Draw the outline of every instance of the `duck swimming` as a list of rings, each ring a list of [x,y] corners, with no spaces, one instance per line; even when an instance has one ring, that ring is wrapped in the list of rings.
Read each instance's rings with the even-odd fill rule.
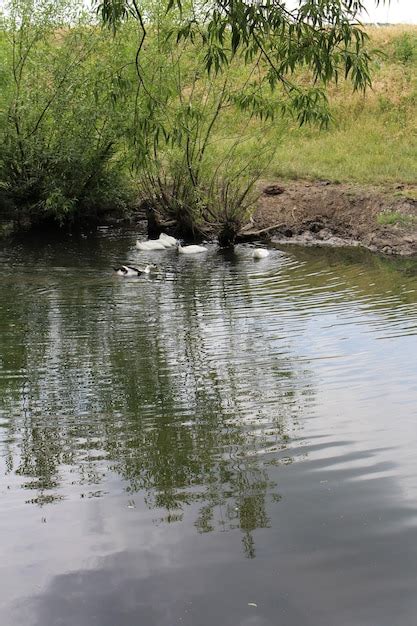
[[[166,247],[173,247],[177,245],[177,241],[175,238],[164,233],[160,233],[159,239],[163,244]]]
[[[270,253],[269,252],[267,249],[261,248],[257,248],[253,250],[253,254],[252,255],[254,259],[260,259],[268,257]]]
[[[117,275],[125,277],[141,276],[139,275],[144,274],[149,274],[152,270],[156,270],[158,266],[150,264],[145,266],[144,268],[136,268],[131,266],[127,266],[123,265],[117,268],[113,268]]]
[[[123,265],[117,268],[113,268],[116,274],[120,276],[128,277],[133,276],[138,276],[142,274],[143,272],[137,268]]]
[[[137,240],[136,243],[136,247],[140,250],[148,251],[155,250],[164,250],[168,247],[171,247],[171,244],[168,245],[164,244],[162,240],[153,240],[141,241]]]
[[[183,254],[196,254],[209,251],[206,247],[198,245],[191,245],[185,246],[183,247],[180,242],[177,242],[177,249],[178,253]]]

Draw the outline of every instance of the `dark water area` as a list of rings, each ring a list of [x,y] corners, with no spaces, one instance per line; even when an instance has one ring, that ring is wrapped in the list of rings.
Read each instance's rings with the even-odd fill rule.
[[[0,253],[0,625],[4,626],[280,626],[413,626],[417,618],[417,261],[389,261],[357,250],[275,249],[265,261],[253,262],[250,246],[239,246],[230,254],[210,245],[206,256],[179,256],[172,250],[145,253],[134,250],[135,233],[103,230],[96,237],[49,241],[39,239],[3,244]],[[160,275],[128,279],[112,275],[112,265],[158,260]]]

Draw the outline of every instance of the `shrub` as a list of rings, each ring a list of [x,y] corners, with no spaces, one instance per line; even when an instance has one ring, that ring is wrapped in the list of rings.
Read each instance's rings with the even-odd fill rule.
[[[120,148],[120,140],[124,133],[120,108],[115,106],[117,98],[123,97],[123,89],[112,89],[111,77],[117,74],[117,68],[122,63],[115,43],[111,44],[101,31],[90,22],[77,4],[66,0],[37,3],[30,0],[14,0],[10,3],[9,14],[4,26],[10,42],[3,53],[6,58],[6,70],[3,75],[4,87],[0,112],[0,182],[5,202],[12,206],[16,219],[29,218],[32,222],[51,218],[59,223],[93,216],[99,211],[113,205],[119,206],[127,201],[129,193]]]
[[[401,35],[394,39],[393,44],[394,51],[393,52],[394,59],[398,61],[403,64],[409,64],[413,62],[416,58],[417,54],[417,37],[413,34],[405,32],[401,34]]]

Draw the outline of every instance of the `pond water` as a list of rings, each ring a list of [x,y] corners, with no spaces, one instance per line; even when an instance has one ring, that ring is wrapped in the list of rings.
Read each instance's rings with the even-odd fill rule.
[[[413,626],[417,617],[417,262],[389,261],[357,250],[275,249],[265,261],[253,262],[250,246],[238,246],[234,253],[225,253],[210,245],[207,255],[179,258],[174,251],[144,253],[134,250],[135,233],[103,230],[95,237],[56,241],[32,240],[5,244],[0,252],[0,623],[4,626],[280,626]],[[128,279],[113,276],[112,265],[156,260],[162,269],[158,276]]]

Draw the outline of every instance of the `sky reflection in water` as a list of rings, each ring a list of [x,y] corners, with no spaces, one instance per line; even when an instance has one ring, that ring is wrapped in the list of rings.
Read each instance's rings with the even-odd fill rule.
[[[156,278],[124,279],[113,276],[108,268],[123,261],[140,262],[151,258],[133,249],[135,233],[104,233],[97,238],[50,243],[36,241],[6,247],[0,254],[0,478],[2,544],[0,606],[1,624],[19,626],[144,624],[159,626],[178,624],[333,626],[368,624],[409,626],[417,610],[414,590],[416,575],[416,390],[417,264],[410,261],[389,261],[357,251],[287,249],[274,251],[268,259],[254,263],[249,248],[237,247],[234,255],[212,249],[204,258],[178,258],[172,250],[157,256],[164,273]]]

